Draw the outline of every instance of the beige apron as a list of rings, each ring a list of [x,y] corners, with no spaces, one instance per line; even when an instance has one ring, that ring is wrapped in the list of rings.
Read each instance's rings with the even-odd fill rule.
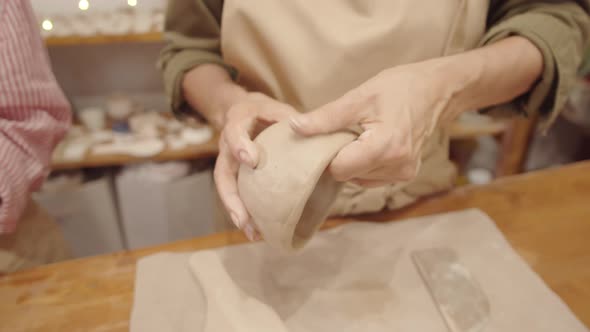
[[[29,201],[21,219],[17,225],[16,231],[10,234],[4,234],[0,235],[0,275],[37,266],[40,265],[64,260],[71,257],[69,250],[58,226],[50,216],[31,199]]]
[[[268,0],[244,1],[226,0],[223,9],[221,42],[224,59],[240,71],[240,83],[252,91],[260,91],[289,104],[302,111],[312,110],[341,96],[383,70],[398,65],[456,53],[476,46],[484,33],[489,0],[336,0],[315,1],[295,0],[284,1]],[[332,214],[355,214],[397,208],[411,203],[418,197],[449,188],[455,178],[455,169],[448,158],[448,136],[439,129],[426,144],[420,171],[416,179],[409,183],[366,189],[350,183],[346,185],[333,209]]]

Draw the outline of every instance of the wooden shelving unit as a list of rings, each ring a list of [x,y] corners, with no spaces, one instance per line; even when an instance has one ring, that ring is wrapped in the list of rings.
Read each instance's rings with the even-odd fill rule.
[[[165,150],[155,156],[144,158],[140,158],[127,155],[94,155],[90,153],[82,161],[67,161],[53,160],[51,169],[55,171],[73,169],[99,167],[120,166],[142,162],[157,161],[193,160],[211,158],[215,158],[218,153],[218,135],[208,142],[200,145],[192,145],[180,150]],[[494,122],[487,124],[470,125],[460,124],[451,125],[450,136],[452,140],[472,138],[484,135],[501,135],[506,129],[506,123],[499,123]]]
[[[45,43],[47,47],[56,46],[81,45],[90,45],[116,43],[125,43],[158,42],[163,40],[163,34],[160,32],[149,32],[151,33],[138,34],[112,35],[79,36],[55,37],[51,37],[45,38]]]
[[[190,146],[185,149],[172,151],[166,150],[155,156],[147,158],[140,158],[124,155],[95,155],[89,154],[84,160],[75,162],[63,161],[54,161],[52,165],[52,170],[61,170],[96,167],[120,166],[139,162],[154,161],[192,160],[206,158],[215,158],[218,152],[217,137],[208,143],[196,146]],[[141,34],[111,35],[79,36],[55,37],[49,37],[45,39],[46,46],[93,45],[120,43],[134,43],[159,42],[163,40],[163,33],[159,32],[152,32]],[[493,121],[488,123],[471,123],[467,124],[458,122],[450,126],[449,134],[452,140],[468,139],[483,135],[499,136],[505,133],[508,128],[506,121]]]
[[[157,155],[150,157],[142,158],[126,155],[94,155],[90,152],[83,160],[77,161],[67,161],[53,160],[51,167],[53,171],[100,167],[121,166],[142,162],[155,161],[197,160],[202,159],[215,158],[218,153],[218,137],[215,138],[206,143],[197,145],[190,145],[183,149],[177,150],[165,150]]]

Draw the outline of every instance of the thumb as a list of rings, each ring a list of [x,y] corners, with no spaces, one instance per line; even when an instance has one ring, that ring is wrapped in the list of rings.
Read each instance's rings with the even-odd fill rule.
[[[350,93],[317,109],[307,113],[300,113],[292,116],[288,119],[293,130],[300,135],[307,136],[330,133],[350,127],[358,124],[362,116],[362,109],[369,103],[365,100],[359,101],[359,97],[353,98]]]

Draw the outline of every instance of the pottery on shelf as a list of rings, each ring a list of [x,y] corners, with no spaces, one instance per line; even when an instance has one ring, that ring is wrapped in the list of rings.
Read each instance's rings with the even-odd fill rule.
[[[53,26],[52,30],[48,31],[42,30],[49,34],[47,36],[56,37],[60,37],[69,36],[73,34],[72,27],[69,19],[63,16],[57,16],[50,18],[51,22],[52,22]]]
[[[188,143],[183,140],[179,135],[175,134],[170,134],[165,137],[166,145],[167,143],[167,148],[171,150],[181,150],[187,147]]]
[[[170,133],[174,133],[179,132],[184,128],[185,128],[185,125],[181,122],[175,119],[169,119],[166,123],[166,131]]]
[[[93,144],[92,139],[86,136],[75,138],[65,142],[63,146],[60,151],[59,159],[64,161],[75,162],[80,161],[84,159],[89,149]]]
[[[154,31],[163,31],[164,29],[165,16],[164,12],[159,10],[155,10],[153,13],[152,22],[153,20],[153,27]]]
[[[107,35],[112,34],[113,17],[111,12],[101,12],[103,13],[98,13],[94,16],[95,24],[97,30],[99,34]]]
[[[180,133],[180,138],[188,144],[196,145],[205,143],[209,141],[213,136],[213,132],[211,128],[207,126],[203,126],[198,128],[194,128],[188,127],[183,129]]]
[[[152,12],[143,10],[137,10],[134,12],[133,19],[132,28],[133,32],[140,34],[151,32],[153,23],[152,20]]]
[[[116,140],[112,143],[100,144],[91,148],[94,155],[128,155],[141,158],[153,157],[163,151],[165,147],[165,143],[161,140],[157,138],[153,138],[139,139],[131,138],[129,139],[124,139]]]
[[[84,127],[92,131],[98,131],[104,129],[106,124],[106,114],[104,110],[100,108],[96,107],[90,107],[80,110],[77,114],[78,118]]]
[[[110,30],[111,30],[111,34],[118,35],[127,34],[132,31],[133,22],[132,15],[128,12],[124,11],[112,12],[112,18]]]
[[[149,112],[144,112],[131,116],[128,121],[130,130],[137,136],[146,137],[159,137],[161,133],[165,131],[167,126],[167,120],[156,111],[151,111]]]
[[[136,106],[133,100],[129,96],[117,94],[118,95],[113,95],[107,98],[106,103],[107,111],[110,118],[115,121],[127,121],[127,120],[135,110]]]
[[[90,15],[82,14],[84,15],[79,15],[73,16],[68,18],[69,24],[71,28],[71,32],[73,35],[84,36],[84,37],[96,35],[98,31],[97,27],[95,25],[93,20]]]

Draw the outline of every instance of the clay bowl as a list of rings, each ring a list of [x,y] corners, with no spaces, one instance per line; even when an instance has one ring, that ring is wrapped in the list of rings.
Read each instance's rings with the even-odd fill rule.
[[[355,139],[357,135],[351,131],[344,131],[326,135],[303,137],[295,133],[287,122],[280,122],[268,127],[253,140],[260,148],[260,163],[254,170],[244,165],[240,167],[238,177],[238,188],[240,196],[262,236],[272,246],[283,250],[290,251],[303,247],[318,229],[327,217],[330,209],[342,185],[334,180],[326,169],[331,161],[341,148]]]

